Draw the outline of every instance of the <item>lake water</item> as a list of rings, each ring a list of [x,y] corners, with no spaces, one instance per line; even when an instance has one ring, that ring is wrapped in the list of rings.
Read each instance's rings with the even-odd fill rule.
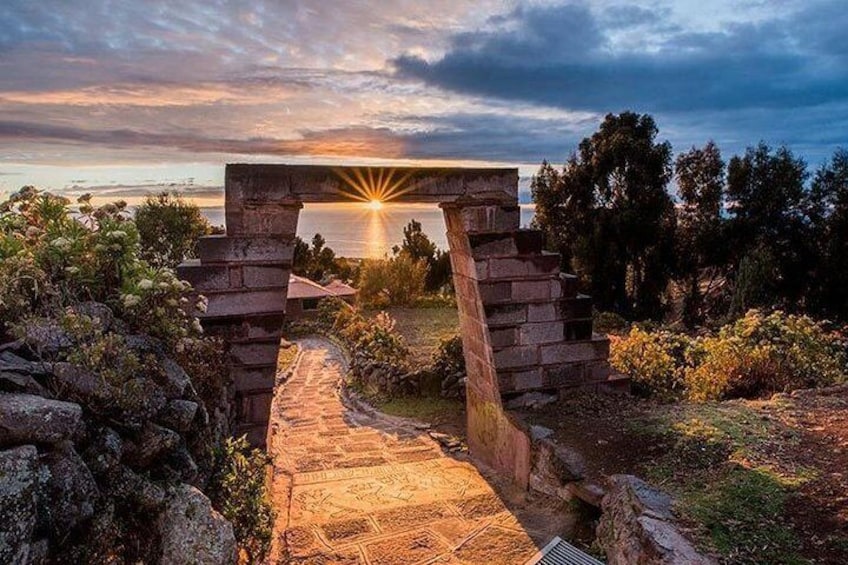
[[[442,211],[435,205],[394,203],[384,204],[381,210],[371,210],[361,203],[334,203],[330,204],[308,204],[300,211],[297,233],[304,240],[310,240],[315,233],[320,233],[338,256],[361,258],[378,258],[391,253],[392,247],[401,243],[403,238],[403,229],[412,218],[420,222],[423,230],[440,249],[447,249],[446,232]],[[224,225],[224,207],[202,208],[203,213],[213,225]],[[521,227],[528,226],[533,217],[534,209],[532,205],[521,205]]]

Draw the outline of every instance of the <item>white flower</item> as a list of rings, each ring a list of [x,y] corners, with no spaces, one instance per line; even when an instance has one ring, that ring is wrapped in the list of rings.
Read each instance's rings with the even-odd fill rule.
[[[116,230],[108,233],[108,237],[112,238],[113,239],[119,239],[123,238],[127,236],[127,232],[120,230]]]
[[[201,324],[199,319],[195,318],[192,325],[193,329],[199,333],[203,333],[203,328]]]
[[[178,305],[178,301],[175,299],[171,298],[166,301],[166,303],[170,306],[175,307]]]
[[[138,284],[138,288],[142,290],[149,290],[153,288],[153,281],[152,281],[148,279],[142,279]]]
[[[197,296],[196,309],[202,313],[206,313],[208,308],[208,299],[202,295]]]
[[[160,282],[158,285],[159,288],[162,289],[166,290],[170,288],[172,286],[167,282]]]
[[[142,299],[137,295],[131,294],[127,294],[122,296],[122,300],[125,307],[129,308],[138,305]]]
[[[71,274],[76,274],[79,270],[79,268],[75,266],[69,266],[65,268],[65,271]]]

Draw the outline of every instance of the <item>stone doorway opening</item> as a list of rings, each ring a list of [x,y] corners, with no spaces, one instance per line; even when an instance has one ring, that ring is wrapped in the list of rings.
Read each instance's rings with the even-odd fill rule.
[[[520,228],[517,169],[341,167],[292,165],[231,164],[226,166],[225,185],[226,235],[203,237],[198,246],[199,260],[181,264],[179,274],[210,300],[201,320],[207,332],[224,337],[230,348],[231,395],[236,434],[247,434],[253,445],[266,445],[277,358],[299,214],[304,203],[366,201],[377,207],[379,201],[438,203],[444,215],[467,372],[468,445],[473,457],[527,486],[531,468],[531,441],[529,431],[503,408],[503,399],[532,392],[602,385],[610,379],[607,338],[592,335],[591,298],[578,294],[575,276],[559,272],[560,255],[544,251],[541,231]]]

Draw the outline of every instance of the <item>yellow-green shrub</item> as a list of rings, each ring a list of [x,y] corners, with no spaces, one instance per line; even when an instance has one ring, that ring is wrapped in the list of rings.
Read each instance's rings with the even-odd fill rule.
[[[835,335],[828,332],[818,323],[806,316],[787,315],[779,311],[767,315],[753,309],[736,322],[722,327],[717,336],[702,338],[696,341],[688,356],[689,366],[685,370],[685,379],[690,399],[697,401],[717,400],[727,398],[754,397],[775,392],[839,383],[845,381],[846,359],[845,345]]]
[[[689,346],[689,339],[684,335],[662,330],[650,332],[635,325],[625,337],[610,335],[611,342],[610,361],[615,369],[630,376],[634,392],[638,394],[669,400],[679,397],[684,393],[683,372],[683,362],[686,350]]]

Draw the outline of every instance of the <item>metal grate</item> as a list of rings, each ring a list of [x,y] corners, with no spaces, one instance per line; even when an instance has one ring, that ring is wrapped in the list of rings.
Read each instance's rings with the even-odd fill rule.
[[[532,558],[524,565],[604,565],[604,564],[566,542],[558,537],[556,537]]]

